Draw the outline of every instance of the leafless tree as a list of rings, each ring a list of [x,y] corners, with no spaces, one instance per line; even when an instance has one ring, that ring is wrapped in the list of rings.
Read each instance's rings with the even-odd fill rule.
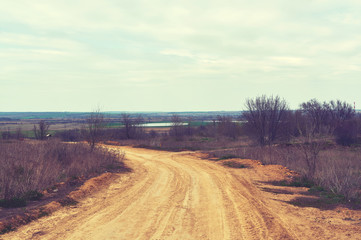
[[[48,135],[48,130],[50,125],[44,120],[39,121],[38,126],[38,128],[35,124],[33,129],[35,137],[35,138],[39,140],[43,140],[46,139],[47,133]]]
[[[129,114],[125,114],[125,113],[121,115],[121,121],[124,127],[125,135],[127,139],[130,139],[131,138],[131,134],[132,122],[131,118]]]
[[[245,106],[247,111],[243,113],[243,117],[247,120],[247,124],[250,126],[256,137],[260,145],[264,145],[268,144],[269,145],[276,139],[281,125],[285,119],[286,113],[288,110],[288,106],[285,100],[280,98],[279,96],[274,97],[272,96],[268,97],[264,95],[260,97],[256,97],[255,99],[247,99]]]
[[[217,116],[217,123],[218,133],[224,136],[231,137],[229,138],[235,139],[239,133],[239,125],[238,127],[237,123],[233,122],[233,120],[231,116]]]
[[[183,137],[184,133],[184,129],[183,120],[178,115],[174,114],[173,114],[171,118],[172,125],[170,131],[170,135],[177,137],[175,138],[177,139],[181,139]]]
[[[311,99],[310,101],[302,103],[301,105],[301,109],[303,113],[308,119],[308,123],[310,123],[312,129],[311,132],[312,135],[315,135],[324,133],[325,131],[323,127],[327,126],[327,124],[329,113],[329,106],[325,101],[323,104],[318,101],[315,99]]]
[[[21,127],[18,127],[16,130],[15,134],[15,138],[18,140],[22,139],[23,137],[22,131]]]
[[[143,133],[143,129],[141,126],[144,121],[143,116],[131,117],[131,115],[125,113],[121,115],[121,121],[124,127],[124,133],[126,138],[129,139],[133,139],[142,137]]]
[[[353,119],[355,116],[355,114],[351,104],[349,104],[346,102],[342,102],[339,100],[335,101],[331,101],[328,105],[330,122],[331,133],[333,133],[336,128],[337,128],[341,125],[346,121]]]
[[[104,115],[105,114],[101,113],[100,109],[96,109],[98,110],[93,111],[87,119],[86,122],[86,130],[87,128],[86,134],[86,138],[92,150],[95,148],[96,143],[100,141],[102,136],[102,129],[103,131],[105,124],[104,119]]]
[[[309,143],[307,139],[306,141],[298,145],[298,149],[300,150],[303,155],[305,162],[307,166],[307,178],[310,179],[314,179],[315,174],[319,164],[319,155],[320,151],[324,148],[324,143],[315,141],[310,142]]]
[[[355,115],[353,109],[351,105],[345,102],[341,102],[340,100],[321,103],[315,99],[311,99],[310,101],[300,104],[303,115],[307,118],[307,125],[311,128],[310,132],[312,136],[326,134],[333,134],[336,128],[343,124],[344,121],[352,119]]]
[[[9,128],[6,129],[6,130],[2,132],[1,137],[2,135],[2,139],[6,140],[11,138],[11,133]]]

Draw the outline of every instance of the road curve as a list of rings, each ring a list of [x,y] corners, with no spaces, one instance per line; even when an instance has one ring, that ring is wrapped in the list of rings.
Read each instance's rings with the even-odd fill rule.
[[[270,201],[248,175],[256,173],[248,169],[230,169],[214,162],[202,160],[189,153],[184,152],[178,153],[140,149],[125,147],[108,147],[113,149],[124,150],[127,158],[126,163],[134,172],[127,174],[120,174],[118,178],[108,186],[80,202],[77,206],[64,208],[46,217],[40,219],[20,228],[14,232],[1,236],[5,239],[116,239],[242,239],[315,239],[327,236],[315,235],[322,227],[314,229],[299,227],[283,214],[287,209],[278,211],[274,208],[283,204],[276,201]],[[327,237],[332,238],[331,234]]]

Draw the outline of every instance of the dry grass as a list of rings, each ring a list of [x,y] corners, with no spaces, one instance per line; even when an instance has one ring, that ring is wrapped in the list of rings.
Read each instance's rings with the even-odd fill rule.
[[[96,148],[92,152],[88,145],[80,143],[64,143],[54,140],[40,142],[38,141],[26,141],[0,142],[0,199],[22,198],[26,193],[33,191],[39,191],[49,187],[58,182],[66,180],[68,178],[72,178],[80,176],[85,176],[91,173],[101,172],[110,168],[118,168],[122,167],[122,159],[124,155],[101,148]]]
[[[242,147],[235,149],[227,150],[207,151],[213,157],[220,158],[231,155],[236,156],[240,158],[260,160],[265,164],[279,164],[287,167],[299,173],[305,181],[313,182],[314,184],[330,191],[335,194],[340,194],[347,200],[359,200],[361,191],[361,148],[352,149],[347,147],[340,147],[332,145],[322,149],[316,154],[314,170],[311,169],[307,162],[305,151],[308,151],[298,145],[292,146],[274,146],[268,147],[250,146]],[[313,170],[314,172],[310,174]]]
[[[250,142],[247,138],[229,139],[231,138],[221,136],[217,137],[193,136],[183,136],[179,139],[169,136],[160,136],[162,137],[148,138],[150,139],[138,140],[132,144],[141,147],[156,149],[167,150],[171,151],[194,150],[205,150],[237,148],[248,145]]]

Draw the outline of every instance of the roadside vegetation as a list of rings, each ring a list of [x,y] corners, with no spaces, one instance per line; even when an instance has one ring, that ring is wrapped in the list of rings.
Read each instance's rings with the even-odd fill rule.
[[[217,115],[205,120],[179,116],[174,114],[165,119],[157,119],[157,121],[166,121],[172,124],[166,128],[144,128],[143,123],[153,120],[139,115],[122,114],[116,119],[110,119],[99,111],[92,112],[78,128],[59,131],[53,131],[50,125],[41,120],[34,128],[32,136],[40,141],[22,141],[24,134],[20,128],[16,131],[3,131],[1,135],[3,139],[0,143],[0,163],[4,166],[0,171],[0,199],[23,198],[32,191],[38,191],[66,178],[102,171],[107,168],[112,168],[119,158],[118,154],[108,152],[97,146],[100,142],[117,145],[130,145],[169,151],[199,150],[214,158],[220,159],[243,158],[259,160],[266,164],[280,164],[299,173],[298,178],[284,184],[310,187],[313,191],[326,192],[344,201],[351,201],[360,205],[361,197],[361,115],[357,114],[349,103],[338,101],[320,102],[314,99],[301,103],[297,110],[290,110],[287,101],[277,96],[262,96],[247,99],[242,115],[236,116]],[[231,161],[227,161],[226,166],[241,168],[248,166],[236,165]],[[45,137],[50,133],[51,139]]]
[[[124,167],[121,161],[125,156],[116,152],[111,152],[103,148],[99,147],[92,149],[88,144],[80,143],[64,143],[54,139],[44,141],[27,140],[23,141],[0,141],[0,207],[21,207],[25,206],[27,201],[32,200],[39,200],[42,196],[41,192],[46,189],[52,187],[55,183],[62,182],[80,177],[85,177],[91,174],[114,170]]]

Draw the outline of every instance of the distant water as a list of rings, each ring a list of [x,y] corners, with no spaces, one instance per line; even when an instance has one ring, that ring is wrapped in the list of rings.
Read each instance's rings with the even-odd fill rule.
[[[146,127],[170,127],[174,124],[171,122],[165,122],[161,123],[147,123],[141,124],[141,126]],[[188,123],[182,123],[182,125],[188,125]]]

